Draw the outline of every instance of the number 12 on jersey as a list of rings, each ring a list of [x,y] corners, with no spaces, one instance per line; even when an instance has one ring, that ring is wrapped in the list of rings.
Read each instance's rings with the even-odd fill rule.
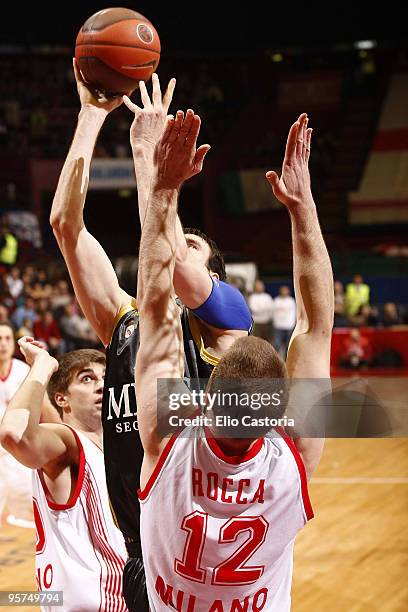
[[[216,585],[233,586],[253,584],[263,575],[265,566],[251,566],[245,565],[265,541],[269,525],[263,516],[252,517],[248,516],[242,517],[232,517],[220,527],[218,545],[235,542],[241,533],[249,532],[248,538],[227,559],[216,566],[212,571],[211,584]],[[187,533],[182,560],[176,559],[174,567],[177,574],[190,580],[205,584],[207,571],[201,567],[201,562],[205,544],[207,530],[208,514],[199,511],[195,511],[183,518],[181,529]]]

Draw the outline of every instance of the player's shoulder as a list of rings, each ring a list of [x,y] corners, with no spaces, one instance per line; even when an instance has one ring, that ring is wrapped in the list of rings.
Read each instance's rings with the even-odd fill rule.
[[[136,299],[126,294],[128,299],[123,302],[118,308],[117,312],[114,318],[113,323],[110,340],[108,346],[112,343],[113,338],[120,328],[122,323],[133,315],[136,319],[138,316],[138,312]]]

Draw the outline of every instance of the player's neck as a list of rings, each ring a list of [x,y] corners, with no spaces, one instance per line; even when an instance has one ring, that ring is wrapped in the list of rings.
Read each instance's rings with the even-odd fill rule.
[[[3,361],[0,361],[0,378],[5,378],[9,375],[12,363],[12,357],[8,359]]]
[[[215,356],[220,357],[230,348],[237,338],[248,336],[247,332],[243,330],[226,330],[220,329],[199,321],[202,339],[203,339],[205,349]]]
[[[83,431],[84,435],[99,448],[103,451],[103,443],[102,430],[99,432],[91,432]]]
[[[243,455],[247,453],[252,446],[256,441],[252,439],[242,439],[216,438],[216,442],[225,455],[230,457]]]
[[[101,424],[96,427],[92,425],[84,423],[76,419],[71,417],[64,420],[65,423],[76,430],[78,430],[83,434],[91,441],[97,445],[102,451],[103,445],[102,426]]]

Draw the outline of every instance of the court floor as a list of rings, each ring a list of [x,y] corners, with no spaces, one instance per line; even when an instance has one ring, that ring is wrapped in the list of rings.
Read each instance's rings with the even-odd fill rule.
[[[408,605],[408,439],[347,440],[327,440],[323,459],[310,485],[310,491],[315,517],[299,535],[296,542],[292,610],[296,612],[407,612]],[[34,589],[33,568],[34,532],[4,525],[0,529],[0,590]],[[22,612],[39,609],[34,607],[23,607]]]

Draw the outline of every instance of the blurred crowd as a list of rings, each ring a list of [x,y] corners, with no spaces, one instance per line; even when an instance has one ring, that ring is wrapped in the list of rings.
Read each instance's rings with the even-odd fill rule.
[[[378,361],[378,356],[374,355],[370,342],[361,332],[359,328],[388,328],[403,325],[408,325],[408,310],[406,306],[398,305],[393,302],[387,302],[381,305],[370,304],[370,287],[365,282],[361,274],[356,274],[351,282],[344,287],[343,283],[335,280],[334,287],[334,327],[350,328],[350,333],[345,337],[340,366],[355,368],[374,364],[381,365]],[[247,298],[254,322],[253,334],[269,341],[282,356],[286,357],[287,348],[296,322],[296,303],[288,286],[282,285],[278,290],[278,295],[274,297],[266,291],[264,282],[257,279],[253,292]],[[390,365],[400,365],[398,356],[389,354]]]
[[[30,335],[44,342],[51,354],[58,357],[65,352],[79,348],[101,348],[101,344],[84,316],[76,299],[70,282],[64,272],[50,275],[48,268],[34,265],[16,265],[18,247],[6,225],[2,225],[0,235],[0,322],[9,321],[12,325],[17,339],[25,335]],[[365,345],[358,328],[385,328],[408,324],[408,307],[389,302],[380,305],[370,304],[370,288],[361,275],[357,273],[345,287],[338,279],[334,284],[334,327],[351,327],[350,342],[344,349],[344,360],[351,354],[355,364],[369,360],[370,347]],[[233,278],[229,280],[244,292],[254,321],[253,333],[272,343],[277,351],[284,357],[296,322],[296,303],[289,287],[285,284],[279,287],[276,295],[272,296],[265,288],[265,283],[260,279],[255,282],[254,291],[248,296],[240,285]]]
[[[8,56],[0,54],[0,150],[15,155],[42,158],[63,158],[66,154],[79,110],[79,104],[72,67],[72,60],[69,54],[37,55],[33,54]],[[160,74],[164,88],[168,78],[177,74],[177,101],[179,105],[192,106],[205,120],[204,137],[213,141],[225,127],[225,117],[227,106],[221,81],[213,75],[213,71],[204,61],[193,71],[187,71],[179,61],[173,60],[171,67],[163,60],[160,67]],[[131,157],[128,133],[132,117],[127,109],[123,107],[114,113],[101,134],[94,153],[95,157],[112,157],[116,158]]]
[[[64,278],[50,279],[46,269],[30,265],[21,268],[13,264],[8,269],[4,267],[0,271],[0,322],[11,322],[17,339],[25,335],[32,336],[42,341],[53,356],[58,356],[68,351],[80,348],[100,348],[100,342],[83,314],[75,297],[70,283]]]
[[[408,323],[408,312],[405,306],[395,304],[394,302],[386,302],[382,306],[370,304],[370,289],[369,285],[365,283],[360,273],[353,276],[353,281],[345,286],[339,281],[335,281],[334,285],[335,309],[335,316],[334,323],[335,327],[390,327]]]

